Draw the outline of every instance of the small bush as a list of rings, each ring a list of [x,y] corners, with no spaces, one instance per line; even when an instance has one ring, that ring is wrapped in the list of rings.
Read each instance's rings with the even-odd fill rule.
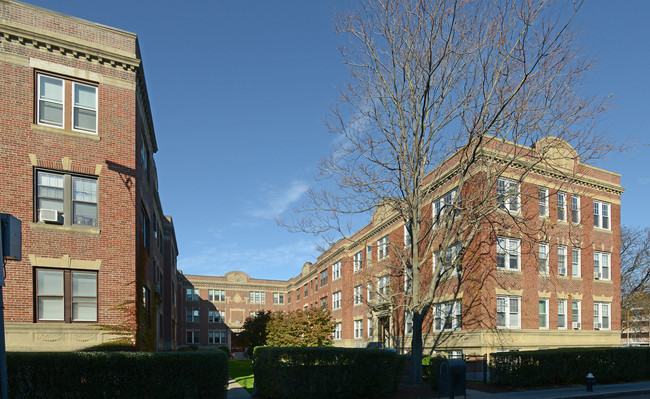
[[[228,369],[227,356],[221,351],[204,352],[163,352],[159,353],[137,352],[70,352],[48,353],[7,353],[8,385],[9,397],[16,399],[84,399],[107,398],[126,399],[155,398],[159,399],[176,398],[226,398],[228,379]]]
[[[404,365],[404,358],[391,351],[381,350],[323,347],[307,348],[286,348],[256,347],[255,352],[254,372],[256,385],[259,393],[268,399],[277,398],[289,399],[298,398],[371,398],[383,396],[395,390],[400,379]]]
[[[437,356],[435,357],[429,357],[429,377],[432,388],[437,393],[438,388],[440,369],[441,362],[446,359],[443,357]]]
[[[553,385],[584,384],[586,374],[591,373],[595,376],[598,383],[613,383],[634,381],[650,379],[650,348],[595,348],[581,349],[566,349],[535,351],[495,353],[491,355],[490,377],[493,382],[510,386],[526,388],[533,387],[541,387]]]

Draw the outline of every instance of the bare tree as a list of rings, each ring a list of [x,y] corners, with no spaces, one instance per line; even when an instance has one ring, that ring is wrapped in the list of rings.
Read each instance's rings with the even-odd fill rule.
[[[309,191],[307,204],[288,225],[295,229],[347,240],[354,231],[349,217],[374,211],[396,216],[404,225],[411,245],[391,244],[391,256],[367,271],[370,275],[390,269],[392,286],[375,289],[382,300],[371,302],[371,306],[390,303],[393,309],[403,308],[413,319],[411,347],[414,383],[421,380],[423,343],[422,322],[434,304],[444,297],[452,302],[462,293],[464,325],[494,325],[480,317],[465,318],[466,308],[475,308],[474,315],[489,310],[482,291],[494,268],[483,267],[497,240],[497,231],[513,228],[536,242],[549,226],[519,212],[525,200],[538,201],[538,193],[519,192],[519,184],[530,173],[544,168],[570,181],[575,175],[575,161],[592,159],[609,147],[594,127],[596,117],[605,108],[602,100],[579,93],[583,78],[591,63],[580,55],[570,25],[581,4],[551,1],[377,0],[359,2],[358,8],[337,17],[336,28],[350,41],[340,50],[350,73],[350,81],[341,91],[340,101],[332,107],[328,128],[341,138],[330,157],[322,162],[320,178],[327,180],[328,188]],[[458,189],[431,212],[430,203],[452,184]],[[434,346],[446,335],[438,334]],[[437,259],[432,269],[431,253]]]
[[[650,228],[643,229],[634,227],[624,226],[621,233],[621,287],[622,329],[634,334],[648,328],[648,323],[650,319]]]

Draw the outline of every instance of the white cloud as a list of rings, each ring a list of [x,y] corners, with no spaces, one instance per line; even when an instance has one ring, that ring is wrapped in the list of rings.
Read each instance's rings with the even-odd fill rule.
[[[306,192],[308,187],[305,183],[298,181],[294,181],[285,189],[281,189],[273,188],[264,190],[265,192],[261,195],[259,199],[247,212],[248,215],[258,218],[267,219],[271,219],[282,214]]]

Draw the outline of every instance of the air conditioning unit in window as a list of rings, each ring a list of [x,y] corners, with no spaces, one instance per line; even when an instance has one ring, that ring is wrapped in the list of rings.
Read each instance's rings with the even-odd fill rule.
[[[598,280],[601,279],[601,273],[599,272],[594,272],[594,279]]]
[[[572,328],[575,330],[579,330],[581,327],[581,323],[579,322],[572,322]]]
[[[601,328],[601,323],[599,322],[594,322],[594,330],[600,330]]]
[[[39,209],[39,221],[41,221],[50,223],[54,223],[61,224],[61,219],[60,221],[62,214],[58,212],[60,211],[49,209]]]
[[[565,274],[566,276],[566,268],[560,268],[559,270],[559,274],[564,276]]]

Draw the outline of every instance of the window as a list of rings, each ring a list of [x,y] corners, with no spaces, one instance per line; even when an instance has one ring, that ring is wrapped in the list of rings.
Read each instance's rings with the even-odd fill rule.
[[[354,305],[361,305],[363,300],[362,293],[362,286],[360,285],[354,287]]]
[[[372,338],[373,336],[373,320],[372,318],[368,318],[367,320],[368,328],[368,338]]]
[[[334,263],[332,267],[333,270],[332,275],[332,281],[339,279],[341,276],[341,262],[339,261],[335,263]]]
[[[548,189],[544,187],[539,187],[538,193],[539,205],[539,216],[542,217],[548,217],[549,215],[548,208]]]
[[[290,304],[291,302],[291,292],[288,292],[287,295],[287,303]]]
[[[577,300],[572,300],[572,329],[577,330],[581,329],[581,301]]]
[[[276,304],[284,304],[284,294],[282,293],[274,293],[273,296],[273,303]]]
[[[580,248],[572,248],[572,276],[575,277],[580,277],[581,273],[581,252]]]
[[[209,296],[208,296],[210,301],[216,301],[225,302],[225,290],[209,290],[208,292]]]
[[[320,300],[320,305],[321,309],[327,310],[328,305],[327,302],[327,297],[322,297]]]
[[[200,316],[199,309],[187,309],[186,312],[186,322],[189,323],[199,323],[200,321]]]
[[[404,244],[405,248],[410,248],[412,245],[412,238],[408,228],[407,225],[404,225]]]
[[[594,279],[601,280],[610,280],[610,254],[608,253],[594,251]]]
[[[378,293],[381,295],[387,295],[389,290],[390,279],[389,276],[383,276],[378,279]]]
[[[362,338],[363,324],[363,320],[354,320],[354,337],[355,339],[359,339]]]
[[[186,288],[186,301],[198,301],[200,298],[199,293],[199,289]]]
[[[208,343],[211,344],[226,344],[226,333],[225,331],[213,330],[209,330],[208,333]]]
[[[381,260],[389,256],[389,236],[387,235],[383,237],[377,242],[378,248],[378,260]]]
[[[566,222],[566,194],[562,192],[558,192],[557,195],[557,203],[558,217],[558,221],[562,221]]]
[[[38,221],[69,225],[76,225],[98,227],[98,208],[97,179],[74,175],[37,170],[37,178],[36,201],[37,207],[36,212]]]
[[[413,317],[411,312],[407,311],[405,311],[405,335],[412,335],[413,333]]]
[[[558,275],[565,276],[567,275],[567,247],[565,246],[559,245],[558,248]]]
[[[299,301],[301,297],[300,294],[300,289],[299,287],[296,291],[296,295],[297,301]]]
[[[580,224],[580,197],[576,195],[572,195],[571,198],[571,220],[573,224]]]
[[[308,284],[305,284],[304,287],[304,298],[307,298],[308,294],[309,296]]]
[[[539,272],[543,274],[547,274],[548,272],[548,244],[540,243],[539,246]]]
[[[186,343],[189,344],[199,344],[199,331],[193,330],[187,330],[186,333]]]
[[[38,73],[38,78],[36,119],[38,124],[88,133],[97,133],[97,87],[92,85],[74,81],[69,81],[59,78]],[[70,100],[70,115],[66,114],[66,104]]]
[[[610,330],[610,303],[598,302],[594,302],[594,330]]]
[[[566,329],[567,325],[566,326],[567,301],[564,299],[559,299],[558,302],[558,329]]]
[[[456,200],[457,192],[457,187],[443,196],[434,201],[432,205],[433,211],[433,221],[434,225],[439,223],[440,221],[446,213],[453,210],[453,206]]]
[[[610,228],[610,204],[598,201],[594,201],[594,227],[609,230]]]
[[[462,327],[462,306],[460,301],[455,301],[453,302],[449,302],[433,305],[434,325],[434,331],[438,332],[443,331],[449,331],[460,330]]]
[[[372,259],[372,246],[366,246],[366,256],[367,262],[370,262]]]
[[[356,252],[353,258],[353,269],[354,273],[355,273],[359,272],[362,268],[362,251]]]
[[[438,262],[441,262],[440,266],[439,275],[448,274],[454,275],[458,273],[462,272],[462,264],[461,262],[462,258],[458,258],[462,248],[459,243],[450,246],[444,251],[440,251],[436,257],[434,253],[433,262],[434,272]]]
[[[500,207],[506,210],[513,212],[519,212],[519,185],[517,181],[512,180],[503,178],[499,178],[497,182],[497,200]]]
[[[210,323],[214,323],[225,322],[225,311],[208,311],[208,322]],[[249,312],[254,314],[253,315],[252,317],[255,317],[255,312]]]
[[[332,294],[332,309],[334,310],[341,309],[341,291],[338,291]]]
[[[500,328],[516,329],[520,328],[520,297],[512,296],[497,296],[497,327]]]
[[[38,268],[36,272],[36,291],[37,313],[39,321],[84,322],[97,321],[97,272],[43,269]]]
[[[372,293],[373,291],[372,286],[369,282],[367,285],[367,301],[370,302],[372,301]]]
[[[320,283],[321,287],[322,287],[327,284],[328,274],[328,270],[326,269],[320,272]]]
[[[499,269],[520,270],[520,240],[511,238],[499,237],[497,240],[497,268]]]
[[[250,291],[249,294],[249,303],[265,303],[265,292],[260,292]]]
[[[539,299],[539,307],[538,305],[539,311],[539,328],[542,329],[548,329],[548,299],[544,298],[545,299]]]
[[[335,326],[333,334],[333,339],[336,340],[340,340],[342,336],[342,324],[343,323],[339,322],[335,324]]]
[[[249,317],[251,318],[255,318],[256,316],[256,312],[252,311],[249,311]]]
[[[149,227],[150,229],[149,220],[145,209],[143,205],[141,212],[141,234],[143,245],[147,252],[150,252],[150,246]]]

